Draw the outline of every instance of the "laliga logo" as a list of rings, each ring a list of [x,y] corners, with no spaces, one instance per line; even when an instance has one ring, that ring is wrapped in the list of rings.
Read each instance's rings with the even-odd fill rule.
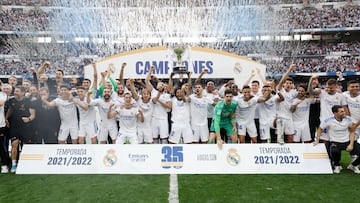
[[[228,150],[229,152],[226,157],[226,159],[229,165],[230,164],[232,166],[237,166],[240,162],[240,158],[239,154],[238,154],[236,149],[232,148]]]
[[[109,149],[111,150],[108,150],[106,155],[104,156],[103,161],[104,165],[108,167],[111,167],[116,164],[118,158],[117,157],[115,154],[115,150]]]

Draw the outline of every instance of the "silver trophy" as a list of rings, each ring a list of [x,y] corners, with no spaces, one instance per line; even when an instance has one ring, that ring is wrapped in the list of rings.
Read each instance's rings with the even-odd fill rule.
[[[182,64],[182,57],[185,50],[184,49],[179,47],[174,49],[174,53],[175,53],[177,58],[177,62],[176,66],[173,67],[173,73],[176,74],[185,74],[189,71],[187,71],[187,67],[183,65]]]

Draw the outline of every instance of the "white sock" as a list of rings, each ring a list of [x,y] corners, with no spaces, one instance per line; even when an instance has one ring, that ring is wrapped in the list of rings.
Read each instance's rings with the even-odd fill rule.
[[[17,165],[17,164],[16,160],[12,160],[12,165]]]

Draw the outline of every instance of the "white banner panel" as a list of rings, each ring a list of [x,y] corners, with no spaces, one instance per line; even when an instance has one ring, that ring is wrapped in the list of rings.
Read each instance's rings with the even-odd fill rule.
[[[324,144],[314,146],[311,144],[287,144],[283,145],[275,144],[225,144],[223,150],[219,150],[215,144],[192,144],[188,145],[24,145],[18,165],[17,174],[283,174],[287,173],[292,174],[316,174],[320,173],[325,174],[333,173]]]
[[[265,65],[245,57],[223,51],[213,49],[197,47],[188,47],[183,54],[182,60],[184,65],[193,73],[191,78],[197,78],[203,69],[206,68],[210,71],[202,77],[205,78],[233,78],[236,82],[241,87],[244,80],[248,79],[252,71],[257,72],[258,69],[265,76]],[[97,61],[97,71],[100,79],[100,72],[103,72],[109,68],[109,64],[114,64],[115,69],[111,75],[115,79],[118,79],[122,63],[126,62],[127,66],[124,70],[124,78],[145,78],[152,64],[156,67],[154,72],[152,74],[159,78],[169,78],[173,66],[175,66],[177,61],[176,56],[173,51],[165,47],[154,47],[150,48],[145,48],[137,50],[120,53]],[[84,68],[85,74],[85,78],[93,79],[93,69],[91,65],[89,65]],[[253,79],[261,82],[260,78],[257,74]]]

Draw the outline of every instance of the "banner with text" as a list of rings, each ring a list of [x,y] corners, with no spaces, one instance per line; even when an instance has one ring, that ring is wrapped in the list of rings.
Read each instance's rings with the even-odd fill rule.
[[[330,162],[325,148],[323,144],[315,146],[311,144],[287,144],[283,145],[275,144],[225,144],[222,150],[218,150],[217,145],[189,144],[191,145],[24,145],[18,164],[17,174],[274,174],[278,173],[283,174],[287,173],[292,174],[328,174],[332,173]]]
[[[257,74],[251,79],[261,81],[258,72],[265,76],[265,65],[264,65],[249,58],[223,51],[213,49],[197,47],[186,47],[182,56],[182,65],[186,66],[188,71],[192,72],[192,78],[196,78],[201,73],[204,68],[208,68],[208,73],[203,76],[203,78],[233,78],[241,87],[244,80],[248,79],[253,71]],[[152,74],[159,78],[169,78],[169,76],[172,71],[172,67],[176,66],[177,62],[177,57],[172,49],[164,47],[154,47],[150,48],[146,48],[120,53],[100,60],[96,62],[97,66],[97,72],[99,76],[101,72],[108,71],[114,79],[118,79],[122,63],[126,62],[127,66],[124,70],[124,78],[145,78],[151,66],[155,66],[155,70]],[[84,68],[86,78],[92,79],[94,71],[90,64]]]

